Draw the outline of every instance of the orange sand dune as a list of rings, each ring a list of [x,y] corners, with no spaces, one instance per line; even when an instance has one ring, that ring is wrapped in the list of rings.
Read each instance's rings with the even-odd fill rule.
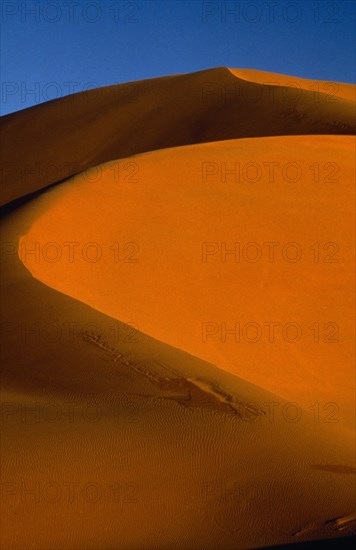
[[[354,225],[354,87],[247,70],[220,68],[192,74],[172,76],[94,90],[40,105],[3,118],[1,246],[2,275],[1,280],[1,548],[5,550],[201,550],[256,548],[309,541],[318,549],[329,539],[346,547],[356,533],[354,437]]]
[[[354,102],[347,100],[343,91],[347,85],[341,85],[336,91],[325,88],[329,83],[319,82],[303,84],[297,94],[292,86],[277,84],[265,85],[266,73],[253,73],[251,80],[246,80],[246,72],[238,73],[223,67],[190,74],[153,79],[92,90],[45,103],[1,118],[1,130],[3,134],[1,204],[5,203],[64,179],[87,168],[113,159],[122,158],[141,152],[188,144],[236,138],[280,135],[325,134],[351,134],[355,131]],[[275,81],[277,76],[271,73],[271,82]],[[86,129],[84,138],[82,127]]]
[[[339,412],[335,417],[332,410],[308,411],[203,361],[151,338],[61,293],[54,291],[32,277],[8,243],[19,243],[20,236],[36,225],[47,194],[15,210],[1,222],[1,233],[7,251],[2,274],[2,307],[8,313],[2,327],[2,399],[1,546],[6,550],[49,549],[74,550],[164,548],[198,550],[252,548],[310,540],[337,539],[355,534],[353,433],[343,428]]]
[[[124,322],[134,321],[141,331],[171,345],[182,349],[284,397],[310,408],[316,402],[335,402],[344,420],[354,423],[354,323],[352,293],[354,286],[354,160],[355,138],[339,136],[296,136],[235,140],[171,149],[133,157],[137,172],[135,182],[116,179],[112,163],[93,169],[70,180],[40,199],[36,221],[20,241],[19,254],[33,275],[50,286]],[[319,166],[321,171],[318,183],[309,167]],[[229,169],[240,167],[240,173],[224,175],[224,165]],[[328,162],[335,171],[334,177],[330,179]],[[275,162],[274,174],[266,169]],[[71,261],[68,242],[73,244]],[[293,158],[289,171],[283,170]]]

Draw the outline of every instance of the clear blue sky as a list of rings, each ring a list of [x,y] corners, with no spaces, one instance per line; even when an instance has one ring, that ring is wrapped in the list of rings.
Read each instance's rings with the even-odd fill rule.
[[[321,80],[355,82],[355,21],[356,3],[351,0],[234,0],[205,2],[198,0],[41,0],[1,0],[1,85],[2,114],[6,114],[44,101],[93,87],[221,66],[252,68]]]

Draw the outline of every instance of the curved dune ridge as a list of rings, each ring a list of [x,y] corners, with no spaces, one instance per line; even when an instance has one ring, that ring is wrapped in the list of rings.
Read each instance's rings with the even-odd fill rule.
[[[127,177],[125,169],[130,160],[99,166],[70,180],[43,197],[41,212],[32,227],[20,240],[19,253],[26,266],[37,279],[125,323],[134,322],[142,332],[203,359],[308,408],[316,401],[335,401],[350,424],[354,418],[353,305],[350,298],[354,282],[353,236],[354,204],[354,138],[342,136],[291,136],[280,138],[253,138],[190,146],[139,155],[132,158],[135,175]],[[331,157],[340,170],[342,182],[314,182],[309,167],[316,163],[323,168]],[[291,158],[301,171],[300,181],[291,183],[282,174]],[[240,182],[231,174],[222,182],[222,166],[235,167],[237,159],[240,166]],[[244,167],[252,163],[248,177],[256,178],[256,165],[261,172],[260,181],[244,181]],[[271,182],[263,171],[272,161],[277,165]],[[342,377],[335,367],[342,356]],[[59,243],[48,247],[48,257],[55,261],[45,261],[47,243]],[[37,246],[37,254],[25,253]],[[296,178],[294,166],[290,178]],[[74,243],[71,249],[63,243]]]
[[[237,138],[282,135],[325,134],[355,134],[355,104],[349,85],[306,80],[270,73],[270,84],[266,83],[268,73],[248,72],[221,67],[190,74],[172,76],[107,87],[76,94],[52,101],[1,118],[1,130],[4,135],[1,160],[3,185],[1,190],[0,205],[32,192],[103,162],[144,152],[169,147]],[[84,125],[86,129],[85,139],[81,130]]]
[[[254,548],[311,541],[348,545],[355,532],[354,479],[354,326],[351,293],[354,289],[354,112],[354,87],[240,69],[216,69],[109,87],[46,103],[3,118],[2,204],[14,202],[3,209],[2,221],[2,341],[2,402],[1,547],[8,550],[158,549],[184,550]],[[15,201],[39,190],[43,191],[19,205]]]

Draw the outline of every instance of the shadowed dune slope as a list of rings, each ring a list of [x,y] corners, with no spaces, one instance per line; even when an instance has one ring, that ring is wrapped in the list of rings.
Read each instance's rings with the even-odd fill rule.
[[[270,84],[266,84],[267,73],[249,72],[229,69],[223,67],[189,74],[177,75],[96,89],[55,100],[3,117],[0,122],[2,135],[1,174],[2,180],[0,205],[6,203],[75,174],[89,167],[114,159],[127,157],[142,152],[182,145],[245,137],[312,134],[352,134],[355,130],[354,105],[347,85],[336,84],[337,88],[328,88],[328,83],[296,79],[286,82],[286,77],[271,73]]]

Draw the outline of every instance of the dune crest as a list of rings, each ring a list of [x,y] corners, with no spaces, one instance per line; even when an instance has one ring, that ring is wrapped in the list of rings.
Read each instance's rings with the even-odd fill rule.
[[[334,97],[319,91],[330,84],[316,81],[316,90],[298,89],[285,85],[283,76],[271,74],[272,82],[278,76],[283,84],[265,85],[266,74],[253,72],[253,80],[242,79],[225,66],[195,73],[152,79],[91,90],[48,102],[4,117],[0,120],[3,142],[1,154],[1,177],[2,181],[0,203],[2,205],[67,178],[97,164],[153,150],[190,144],[242,138],[285,135],[326,134],[349,135],[355,133],[355,105],[338,94]],[[81,130],[84,124],[86,131],[84,140]],[[339,85],[343,91],[346,85]]]
[[[275,86],[282,86],[291,88],[290,94],[295,96],[302,95],[302,90],[307,91],[312,91],[316,94],[320,94],[319,101],[326,101],[335,102],[341,99],[345,99],[354,102],[356,101],[356,89],[354,84],[314,80],[302,78],[290,75],[290,76],[263,71],[259,71],[251,69],[237,69],[231,68],[230,71],[237,78],[260,84],[272,84]]]

